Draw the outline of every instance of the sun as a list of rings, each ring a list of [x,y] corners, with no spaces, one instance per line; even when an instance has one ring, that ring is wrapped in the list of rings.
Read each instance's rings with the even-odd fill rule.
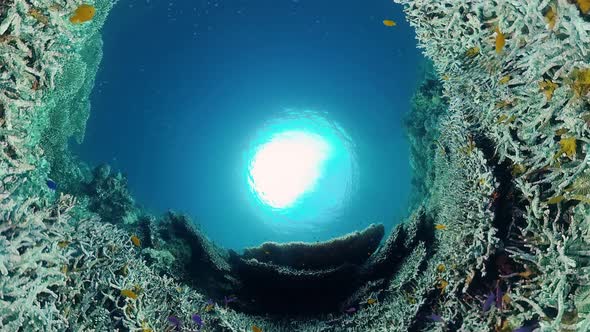
[[[283,209],[291,207],[307,192],[312,191],[318,180],[322,177],[325,162],[329,159],[331,146],[322,136],[313,133],[302,131],[286,131],[274,134],[269,140],[258,147],[249,167],[249,179],[250,185],[262,202],[275,209]]]

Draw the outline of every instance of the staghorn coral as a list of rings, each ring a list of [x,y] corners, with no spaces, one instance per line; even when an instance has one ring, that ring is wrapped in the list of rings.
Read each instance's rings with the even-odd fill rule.
[[[88,23],[72,26],[68,19],[79,4],[62,0],[57,7],[40,1],[17,0],[0,4],[0,243],[0,330],[165,330],[169,314],[189,322],[191,313],[200,313],[205,323],[202,331],[243,331],[255,324],[265,331],[465,331],[510,330],[538,321],[541,330],[585,331],[590,328],[588,291],[590,228],[588,201],[589,90],[587,76],[590,29],[584,1],[548,0],[517,1],[395,0],[404,5],[408,19],[415,28],[420,43],[442,80],[441,90],[430,75],[423,87],[435,87],[417,94],[414,113],[425,121],[408,123],[417,173],[424,174],[424,182],[416,181],[420,198],[427,198],[405,224],[395,228],[381,247],[349,276],[361,275],[366,279],[341,283],[350,290],[339,304],[357,306],[357,313],[310,313],[308,317],[275,317],[250,315],[219,304],[207,312],[203,283],[208,274],[194,270],[181,277],[160,272],[171,259],[183,270],[200,259],[223,276],[239,277],[228,283],[240,284],[238,269],[182,216],[171,214],[160,220],[132,220],[145,247],[134,247],[119,221],[129,209],[89,209],[92,197],[98,197],[99,189],[78,201],[68,195],[57,196],[43,185],[50,172],[69,190],[78,194],[85,172],[72,156],[64,155],[67,139],[75,134],[81,139],[88,110],[88,96],[100,57],[99,30],[113,2],[104,0],[94,2],[96,16]],[[312,272],[251,260],[240,261],[246,268],[291,278],[317,278],[320,274],[336,276],[338,267]],[[509,295],[510,303],[483,313],[481,307],[487,293],[500,286]],[[366,297],[378,297],[377,303],[367,304]],[[193,323],[184,324],[184,330],[196,329]],[[183,249],[191,250],[191,256],[181,256]]]

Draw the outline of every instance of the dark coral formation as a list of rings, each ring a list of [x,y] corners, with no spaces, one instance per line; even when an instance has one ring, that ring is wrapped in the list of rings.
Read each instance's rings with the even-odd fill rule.
[[[299,269],[323,269],[340,266],[348,263],[358,265],[364,263],[368,258],[377,248],[384,234],[384,226],[380,224],[378,225],[371,225],[361,232],[357,232],[324,242],[312,243],[295,242],[283,243],[267,242],[258,247],[245,249],[241,258],[246,260],[250,259],[254,259],[260,262],[267,263]]]
[[[105,164],[97,167],[93,171],[93,178],[84,187],[84,193],[89,199],[89,209],[99,215],[102,220],[115,224],[127,224],[135,222],[136,207],[134,201],[127,188],[127,181],[121,172],[112,172],[111,167]]]
[[[395,274],[403,260],[419,243],[428,242],[432,245],[432,225],[427,222],[424,214],[420,212],[415,214],[411,222],[396,227],[383,246],[377,248],[383,236],[383,225],[372,225],[362,231],[321,243],[266,243],[256,248],[247,248],[242,256],[230,251],[230,261],[233,271],[241,286],[236,292],[241,300],[234,307],[249,313],[295,314],[314,314],[340,312],[350,306],[358,305],[370,293],[378,294],[389,285],[385,280]]]
[[[230,267],[227,261],[227,253],[222,249],[216,246],[199,230],[188,216],[169,211],[161,218],[157,220],[149,215],[141,218],[137,225],[137,232],[141,240],[147,262],[161,273],[171,275],[179,280],[205,292],[212,297],[220,297],[231,292],[235,286],[236,282],[231,275]]]

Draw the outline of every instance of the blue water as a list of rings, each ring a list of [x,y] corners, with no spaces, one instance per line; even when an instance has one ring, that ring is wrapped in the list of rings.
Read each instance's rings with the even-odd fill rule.
[[[417,82],[422,57],[416,49],[413,31],[403,19],[401,7],[388,0],[360,1],[305,0],[209,1],[143,1],[120,1],[112,11],[103,31],[104,55],[92,96],[92,109],[84,143],[76,149],[83,159],[92,164],[107,162],[127,175],[130,189],[138,203],[157,215],[169,208],[190,214],[212,240],[226,247],[238,249],[265,241],[321,240],[362,228],[373,222],[380,222],[391,228],[406,213],[410,188],[410,171],[408,149],[400,119],[409,108],[409,101]],[[321,111],[345,130],[354,143],[358,169],[358,185],[344,209],[321,227],[288,230],[270,226],[261,219],[260,207],[252,203],[252,193],[244,176],[246,169],[243,158],[248,154],[253,134],[285,109]],[[382,19],[394,19],[398,26],[385,27]]]

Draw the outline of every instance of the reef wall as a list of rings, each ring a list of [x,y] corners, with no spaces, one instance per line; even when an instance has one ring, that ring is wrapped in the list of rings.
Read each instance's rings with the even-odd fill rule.
[[[342,311],[302,316],[249,315],[208,294],[202,284],[226,279],[228,289],[239,284],[223,250],[215,247],[198,230],[186,226],[188,221],[172,214],[159,220],[148,218],[132,204],[121,177],[97,172],[92,176],[67,150],[67,139],[81,136],[88,113],[88,96],[100,58],[100,29],[113,3],[109,0],[89,1],[96,9],[94,20],[77,26],[69,20],[80,3],[69,0],[56,2],[15,0],[0,3],[0,331],[163,331],[167,329],[214,331],[249,331],[254,324],[264,331],[510,331],[522,327],[569,331],[590,331],[589,242],[590,174],[588,170],[590,110],[590,22],[588,1],[555,0],[503,1],[399,0],[416,30],[420,46],[433,62],[439,81],[429,75],[416,98],[408,133],[413,142],[417,173],[425,179],[417,189],[425,199],[405,224],[394,229],[384,244],[365,261],[373,278],[358,287],[342,304]],[[50,172],[58,183],[57,191],[47,182]],[[180,256],[186,247],[194,256]],[[447,100],[434,106],[429,101]],[[429,114],[437,108],[435,121]],[[118,205],[107,205],[115,197]]]

